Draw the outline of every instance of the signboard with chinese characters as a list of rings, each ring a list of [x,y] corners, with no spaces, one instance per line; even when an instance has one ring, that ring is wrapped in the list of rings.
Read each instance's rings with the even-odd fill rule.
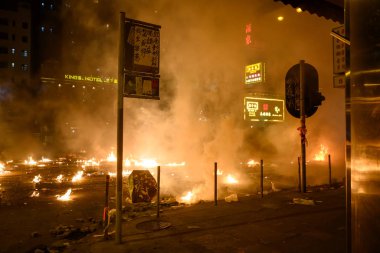
[[[344,88],[345,86],[345,82],[346,60],[346,54],[345,45],[342,41],[338,39],[333,37],[333,75],[334,73],[333,82],[333,87],[336,88]],[[338,27],[333,29],[333,32],[343,36],[345,35],[345,31],[344,26],[340,26]]]
[[[333,38],[333,73],[336,74],[340,74],[345,72],[346,70],[346,58],[345,60],[346,55],[345,44],[340,40],[336,38]],[[333,31],[334,32],[338,34],[343,36],[345,35],[344,26],[339,26],[341,27],[334,28]]]
[[[269,121],[280,122],[284,121],[284,100],[278,99],[266,98],[248,97],[244,97],[244,120],[251,121]]]
[[[261,83],[265,81],[265,64],[261,62],[260,62],[258,63],[257,63],[245,66],[245,84],[250,85],[248,84]]]
[[[160,46],[160,26],[126,18],[125,21],[125,79],[123,93],[125,97],[143,98],[154,99],[159,99],[159,68]]]
[[[126,58],[126,71],[134,71],[155,74],[159,74],[160,39],[160,26],[150,24],[140,21],[130,19],[126,19]]]

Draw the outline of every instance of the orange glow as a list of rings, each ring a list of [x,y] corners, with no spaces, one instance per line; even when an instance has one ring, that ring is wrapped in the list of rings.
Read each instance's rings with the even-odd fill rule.
[[[73,176],[72,181],[73,182],[78,182],[82,180],[83,175],[83,171],[79,171]]]
[[[180,198],[182,200],[179,202],[183,203],[190,204],[194,201],[194,197],[195,197],[193,193],[190,191],[185,194],[187,195],[185,195]]]
[[[70,201],[71,199],[71,192],[72,192],[71,188],[67,190],[67,192],[63,195],[57,195],[57,200],[64,201]]]
[[[230,174],[228,174],[225,180],[226,183],[229,184],[237,184],[238,182],[238,180]]]
[[[63,177],[62,173],[61,175],[57,176],[56,180],[58,183],[62,183]]]
[[[35,176],[33,180],[31,181],[34,183],[39,183],[41,180],[41,175],[40,174],[36,176]]]
[[[32,166],[37,164],[38,163],[34,160],[33,159],[32,157],[28,157],[28,160],[25,160],[24,163],[25,165],[29,165]]]
[[[278,16],[277,19],[279,21],[283,21],[284,19],[284,17],[282,16]]]
[[[255,165],[259,165],[259,162],[257,162],[252,159],[247,162],[248,167],[254,167]]]
[[[113,152],[111,150],[111,152],[107,157],[107,161],[110,162],[116,162],[117,160],[117,159]]]
[[[328,153],[328,148],[321,144],[320,146],[320,150],[319,153],[315,154],[314,156],[314,160],[317,161],[324,161],[326,157],[326,156]]]
[[[299,7],[295,9],[297,10],[296,11],[297,13],[301,13],[303,10]]]

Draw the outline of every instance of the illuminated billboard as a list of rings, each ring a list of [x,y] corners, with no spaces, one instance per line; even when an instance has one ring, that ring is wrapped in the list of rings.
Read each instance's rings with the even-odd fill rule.
[[[251,121],[273,121],[280,122],[284,121],[284,100],[280,99],[263,98],[251,97],[244,97],[244,120]]]
[[[258,63],[257,63],[245,66],[245,84],[249,84],[260,83],[265,81],[265,64],[261,62],[260,62]]]

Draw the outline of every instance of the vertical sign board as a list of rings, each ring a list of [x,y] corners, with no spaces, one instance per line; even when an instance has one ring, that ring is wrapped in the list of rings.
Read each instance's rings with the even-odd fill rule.
[[[344,76],[346,69],[346,56],[345,43],[340,40],[336,38],[333,38],[333,68],[334,80],[333,85],[334,83],[334,88],[344,88],[345,86],[345,74]],[[340,35],[344,36],[345,34],[344,26],[340,26],[335,28],[332,31]]]
[[[124,96],[129,97],[153,99],[159,99],[159,68],[160,46],[160,26],[147,23],[127,18],[125,25],[125,43],[126,47],[125,54],[125,77]]]
[[[261,62],[257,63],[245,66],[245,84],[248,85],[257,83],[261,83],[265,81],[265,64]]]
[[[280,122],[284,121],[284,100],[278,99],[265,98],[249,97],[244,97],[244,120],[253,121],[269,121]]]

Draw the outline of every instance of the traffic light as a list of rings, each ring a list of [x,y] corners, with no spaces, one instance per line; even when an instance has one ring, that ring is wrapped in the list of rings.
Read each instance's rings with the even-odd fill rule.
[[[303,62],[304,76],[304,89],[305,111],[305,115],[308,117],[312,116],[317,110],[320,105],[325,98],[319,91],[318,74],[317,70],[311,65]],[[300,64],[296,64],[289,69],[286,75],[285,80],[286,107],[289,113],[296,118],[300,118]]]

